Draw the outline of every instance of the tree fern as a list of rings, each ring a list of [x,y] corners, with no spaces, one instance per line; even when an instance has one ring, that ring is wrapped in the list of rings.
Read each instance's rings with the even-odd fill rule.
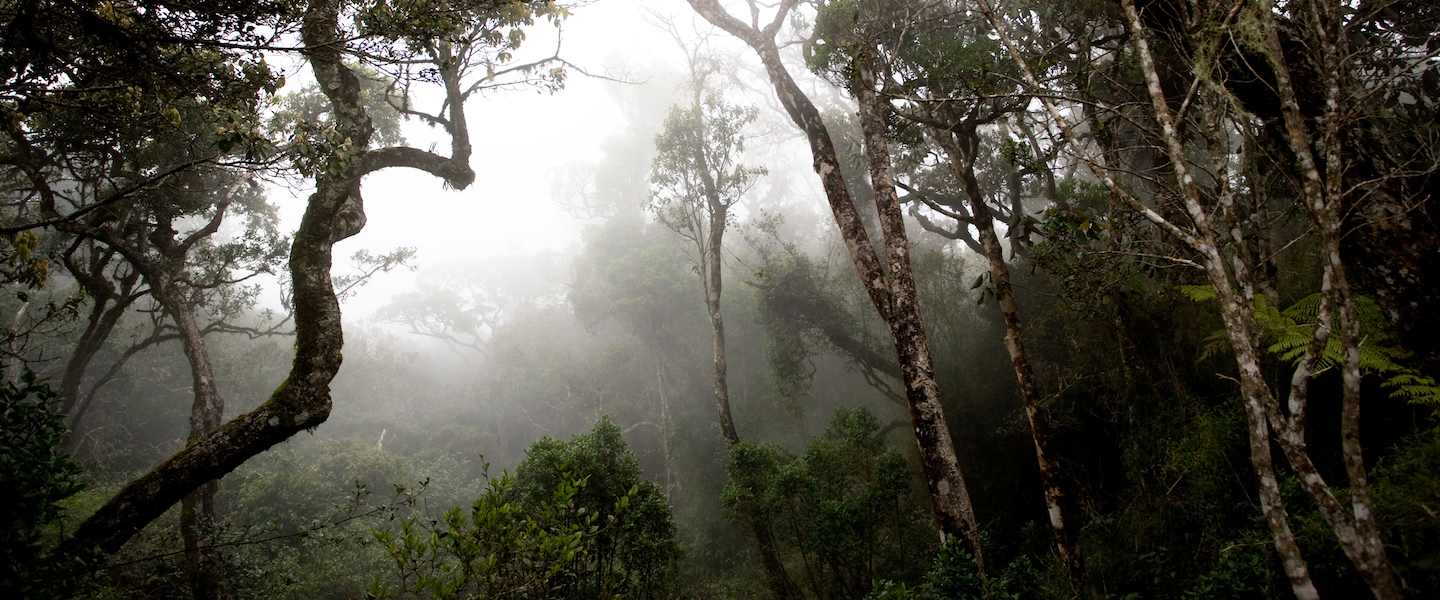
[[[1361,331],[1360,366],[1362,371],[1384,378],[1383,385],[1391,391],[1391,398],[1402,398],[1413,403],[1440,406],[1440,387],[1435,380],[1403,365],[1409,354],[1398,346],[1389,332],[1383,312],[1371,298],[1356,294],[1354,298]],[[1303,360],[1307,349],[1315,334],[1322,294],[1316,293],[1302,298],[1283,310],[1270,306],[1262,295],[1255,299],[1255,319],[1269,353],[1297,365]],[[1341,337],[1337,330],[1332,332],[1315,366],[1316,375],[1341,363],[1343,351]],[[1206,337],[1200,358],[1208,358],[1228,349],[1228,337],[1223,329]],[[1181,286],[1180,291],[1193,301],[1199,303],[1214,300],[1216,296],[1211,286]]]

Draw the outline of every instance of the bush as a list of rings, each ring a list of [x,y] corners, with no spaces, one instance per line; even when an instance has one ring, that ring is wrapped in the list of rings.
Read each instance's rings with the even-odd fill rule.
[[[774,532],[777,542],[789,552],[793,569],[803,569],[799,580],[818,598],[860,598],[870,592],[872,579],[915,579],[925,564],[915,557],[925,555],[936,536],[925,513],[912,497],[913,471],[898,449],[885,449],[877,418],[864,407],[851,410],[837,409],[824,434],[812,439],[800,458],[777,446],[742,442],[730,451],[729,480],[722,497],[727,517],[742,522],[756,522]]]
[[[616,425],[605,417],[591,433],[562,442],[547,438],[533,444],[514,476],[495,477],[467,512],[459,507],[446,512],[441,519],[410,518],[401,522],[398,531],[378,530],[375,535],[395,559],[400,591],[435,598],[559,599],[650,598],[669,596],[674,577],[673,563],[678,552],[670,509],[657,485],[641,478],[638,462],[626,446]],[[376,583],[373,596],[390,597],[397,588]]]
[[[47,536],[58,532],[57,524],[62,514],[61,501],[79,492],[83,485],[77,480],[81,470],[70,458],[55,449],[67,435],[62,417],[53,410],[52,403],[59,395],[27,370],[18,381],[0,384],[0,488],[6,491],[6,502],[0,502],[0,524],[4,529],[0,544],[0,597],[39,599],[67,597],[82,577],[81,564],[59,563],[42,556]]]

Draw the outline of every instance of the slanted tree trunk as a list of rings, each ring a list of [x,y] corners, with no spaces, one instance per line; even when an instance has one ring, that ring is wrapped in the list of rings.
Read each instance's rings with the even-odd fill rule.
[[[340,366],[343,338],[338,301],[332,285],[331,271],[333,244],[359,233],[365,222],[359,184],[366,174],[389,167],[409,167],[429,172],[459,190],[474,182],[475,173],[469,168],[470,147],[457,80],[461,61],[451,61],[439,71],[446,85],[449,113],[444,127],[452,137],[452,156],[446,157],[413,148],[368,149],[374,129],[360,101],[360,80],[343,63],[343,42],[338,34],[340,3],[336,0],[313,0],[306,9],[300,35],[320,89],[331,101],[337,133],[350,140],[353,155],[335,158],[334,168],[321,171],[292,244],[290,260],[296,332],[295,353],[289,376],[266,402],[199,437],[154,469],[129,483],[50,553],[57,560],[89,559],[116,551],[139,530],[196,489],[227,474],[252,457],[299,432],[316,427],[327,419],[332,406],[328,385]],[[49,212],[56,215],[54,200],[47,202]]]
[[[910,263],[908,238],[896,189],[887,136],[889,107],[876,91],[877,78],[873,56],[867,53],[859,56],[856,80],[852,88],[858,103],[865,152],[884,243],[886,270],[860,274],[872,285],[885,284],[887,306],[878,306],[893,336],[917,439],[922,464],[935,506],[942,537],[954,535],[965,542],[982,572],[984,563],[973,509],[944,416]]]
[[[860,98],[866,141],[867,157],[871,157],[872,185],[877,188],[876,200],[885,237],[884,264],[870,240],[843,179],[835,148],[817,108],[797,85],[782,62],[774,38],[798,1],[782,0],[772,20],[762,28],[755,13],[750,25],[727,13],[716,0],[688,0],[693,9],[708,21],[746,43],[757,53],[784,109],[809,140],[814,162],[849,255],[874,306],[893,334],[924,476],[932,499],[935,518],[943,539],[954,537],[964,541],[980,566],[983,562],[973,512],[941,406],[909,265],[909,250],[904,231],[903,217],[889,171],[888,147],[884,143],[883,117],[875,111],[873,99]]]
[[[1193,233],[1174,224],[1121,188],[1111,170],[1100,160],[1086,160],[1088,167],[1109,189],[1113,197],[1122,200],[1134,210],[1202,256],[1202,263],[1189,263],[1204,269],[1216,291],[1241,375],[1241,392],[1245,401],[1252,465],[1259,482],[1261,504],[1292,589],[1297,598],[1304,600],[1316,599],[1318,595],[1288,524],[1270,456],[1267,401],[1273,398],[1260,375],[1252,303],[1242,303],[1232,287],[1226,261],[1219,250],[1208,213],[1201,205],[1169,107],[1160,88],[1157,74],[1131,0],[1123,0],[1142,67],[1166,146],[1170,154],[1186,211],[1194,224]],[[1007,26],[996,14],[989,0],[976,1],[1021,72],[1028,88],[1034,92],[1069,143],[1078,150],[1086,147],[1069,122],[1044,92],[1028,62],[1009,35]],[[1237,280],[1248,281],[1243,262],[1236,261]],[[1227,24],[1236,16],[1233,10],[1226,18]]]
[[[1002,246],[995,229],[994,219],[974,172],[978,139],[973,122],[965,122],[948,132],[932,131],[932,136],[946,153],[952,174],[962,185],[968,198],[974,224],[986,256],[996,301],[1001,310],[1006,329],[1004,341],[1015,372],[1021,398],[1032,433],[1039,474],[1056,554],[1068,578],[1077,582],[1084,572],[1074,541],[1074,532],[1067,527],[1065,517],[1065,490],[1059,467],[1050,451],[1053,427],[1044,406],[1024,345],[1022,324]],[[1018,198],[1018,172],[1012,170],[1011,194]],[[1019,202],[1017,198],[1015,210],[1019,213]],[[1011,230],[1018,238],[1019,232]]]

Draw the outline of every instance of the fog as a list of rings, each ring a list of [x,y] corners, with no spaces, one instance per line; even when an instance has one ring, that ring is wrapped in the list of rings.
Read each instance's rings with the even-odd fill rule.
[[[1371,15],[1342,3],[1242,3],[1227,12],[1191,3],[995,2],[462,2],[392,0],[185,6],[167,2],[0,8],[24,39],[0,45],[0,197],[0,315],[12,316],[2,342],[4,487],[16,496],[0,566],[0,595],[29,598],[608,598],[831,600],[1422,597],[1440,595],[1439,456],[1438,230],[1428,208],[1440,179],[1440,74],[1434,10],[1401,2]]]

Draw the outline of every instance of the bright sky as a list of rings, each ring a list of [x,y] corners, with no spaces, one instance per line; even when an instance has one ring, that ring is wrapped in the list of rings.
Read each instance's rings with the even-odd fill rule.
[[[363,186],[368,224],[360,234],[336,246],[336,274],[347,272],[349,255],[361,248],[382,253],[399,246],[416,246],[420,268],[458,257],[525,255],[547,250],[567,252],[578,246],[582,224],[551,199],[549,182],[562,164],[598,160],[602,141],[623,131],[627,124],[607,87],[617,85],[572,73],[565,89],[553,95],[522,90],[472,98],[467,107],[474,148],[473,164],[478,181],[465,191],[445,190],[436,177],[395,168],[368,177]],[[649,75],[669,63],[678,66],[679,54],[672,39],[644,20],[639,0],[608,0],[575,10],[564,24],[563,57],[589,71],[659,85]],[[346,303],[345,314],[364,317],[386,303],[392,295],[413,289],[413,273],[393,273],[378,278]],[[289,226],[297,225],[309,190],[276,190],[272,194]],[[448,148],[448,138],[411,121],[404,130],[410,146]],[[538,25],[525,44],[532,51],[547,55],[554,46],[554,36]],[[685,3],[667,2],[664,9],[689,20],[691,13]],[[623,64],[627,74],[613,71]]]

